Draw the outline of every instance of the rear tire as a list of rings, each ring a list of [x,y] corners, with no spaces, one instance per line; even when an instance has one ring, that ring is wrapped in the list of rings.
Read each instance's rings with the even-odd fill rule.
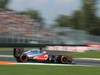
[[[25,54],[23,54],[21,55],[19,60],[22,62],[27,62],[28,60],[28,56]]]

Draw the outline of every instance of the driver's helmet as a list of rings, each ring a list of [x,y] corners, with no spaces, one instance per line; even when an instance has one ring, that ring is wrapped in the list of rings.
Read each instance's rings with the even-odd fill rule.
[[[43,53],[48,53],[45,51],[43,51]]]

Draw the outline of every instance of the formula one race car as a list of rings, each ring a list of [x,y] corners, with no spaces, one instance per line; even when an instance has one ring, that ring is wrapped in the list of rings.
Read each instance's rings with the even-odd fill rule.
[[[47,51],[40,48],[41,49],[33,49],[25,51],[24,50],[23,48],[14,48],[13,53],[14,57],[15,57],[17,62],[23,62],[34,61],[46,63],[56,63],[67,64],[71,64],[73,60],[72,56],[58,55],[50,55],[46,52]]]

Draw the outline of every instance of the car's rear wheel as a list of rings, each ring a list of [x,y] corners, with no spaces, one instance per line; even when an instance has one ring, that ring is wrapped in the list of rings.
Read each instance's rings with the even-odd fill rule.
[[[19,59],[20,59],[21,62],[27,62],[28,60],[28,56],[26,54],[22,54]]]

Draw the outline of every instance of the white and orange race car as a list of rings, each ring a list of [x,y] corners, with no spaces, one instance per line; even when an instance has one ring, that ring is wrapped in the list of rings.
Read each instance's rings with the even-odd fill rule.
[[[39,48],[41,49],[33,49],[25,51],[24,52],[23,48],[14,48],[13,53],[14,56],[17,62],[24,62],[35,61],[45,63],[56,63],[67,64],[71,64],[73,60],[73,57],[72,56],[58,55],[49,55],[46,50]]]

